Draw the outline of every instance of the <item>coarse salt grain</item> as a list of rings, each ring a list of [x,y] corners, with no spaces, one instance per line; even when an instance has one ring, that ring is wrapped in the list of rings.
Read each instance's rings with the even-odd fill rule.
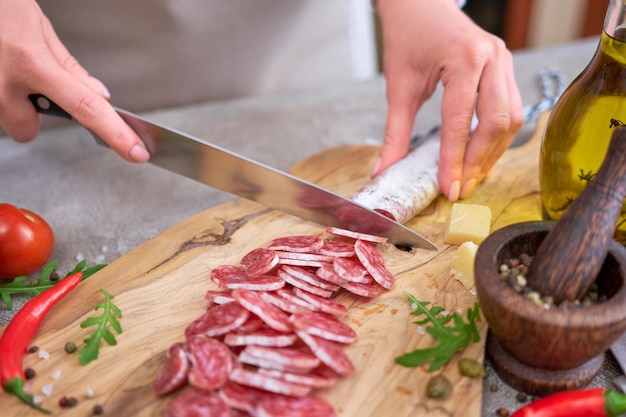
[[[423,335],[425,334],[425,331],[423,327],[421,326],[417,326],[416,331],[418,334]]]
[[[34,395],[36,396],[33,396],[32,400],[34,404],[39,405],[43,402],[43,396],[39,395]]]
[[[102,252],[104,253],[108,252],[108,246],[104,245],[102,247]]]
[[[79,261],[81,261],[85,259],[84,255],[80,252],[78,252],[76,256],[76,260]]]
[[[52,379],[57,380],[59,379],[62,373],[63,372],[59,369],[52,374]]]
[[[43,359],[47,359],[46,360],[50,358],[50,355],[46,350],[40,349],[39,348],[38,353],[39,358]]]
[[[415,310],[416,308],[417,310],[417,305],[416,303],[412,303],[411,305],[411,309]]]
[[[85,396],[88,398],[92,398],[94,395],[94,393],[93,389],[89,388],[87,388],[85,392]]]
[[[473,295],[477,295],[477,291],[476,287],[473,287],[470,291],[471,294]]]
[[[50,383],[48,384],[47,384],[42,387],[42,392],[44,395],[49,397],[53,392],[53,385],[54,384]]]

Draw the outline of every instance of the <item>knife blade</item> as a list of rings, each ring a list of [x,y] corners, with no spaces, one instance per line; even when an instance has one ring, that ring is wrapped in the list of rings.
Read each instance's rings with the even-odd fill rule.
[[[240,155],[201,139],[155,123],[125,110],[114,107],[117,112],[144,142],[151,155],[149,163],[220,190],[254,201],[263,205],[327,227],[338,227],[358,232],[385,236],[393,244],[431,250],[437,249],[435,245],[423,236],[405,226],[338,194],[290,174]],[[73,120],[70,114],[42,94],[32,94],[28,97],[39,113],[65,118]],[[102,140],[90,131],[98,143],[106,145]]]

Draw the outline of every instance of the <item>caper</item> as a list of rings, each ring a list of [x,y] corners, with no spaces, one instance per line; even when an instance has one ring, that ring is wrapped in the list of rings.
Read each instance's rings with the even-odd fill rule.
[[[444,399],[448,398],[452,392],[452,385],[448,379],[444,376],[440,374],[432,377],[428,382],[426,388],[426,392],[427,396],[431,398]]]
[[[459,370],[463,375],[474,378],[475,377],[486,377],[486,372],[484,366],[476,360],[468,358],[461,358],[458,363]]]

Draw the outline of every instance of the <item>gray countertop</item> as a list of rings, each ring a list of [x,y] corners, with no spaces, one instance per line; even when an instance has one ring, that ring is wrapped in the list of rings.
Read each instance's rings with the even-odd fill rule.
[[[46,130],[33,143],[19,144],[5,137],[0,138],[0,201],[27,208],[43,216],[53,227],[57,239],[52,257],[59,258],[59,271],[68,271],[82,257],[91,262],[110,262],[173,225],[213,206],[229,201],[234,197],[149,165],[136,165],[126,162],[104,147],[96,145],[86,130],[74,125],[67,125]],[[371,82],[332,86],[322,90],[204,104],[152,112],[145,115],[160,123],[208,140],[285,171],[298,161],[327,148],[347,144],[379,144],[384,125],[386,105],[383,79],[378,79]],[[514,54],[516,74],[525,105],[535,103],[540,97],[537,76],[543,67],[552,66],[562,70],[569,82],[585,67],[595,50],[597,37],[544,49],[520,51]],[[488,366],[490,374],[485,384],[483,416],[493,416],[498,407],[516,408],[515,392],[499,381]],[[425,130],[439,122],[441,90],[436,93],[418,115],[416,130]],[[593,384],[605,385],[616,372],[615,366],[610,360]],[[6,324],[13,314],[0,306],[0,325]],[[517,142],[523,141],[534,128],[530,124],[520,132]],[[496,382],[500,389],[494,394],[488,387]],[[15,311],[26,299],[18,297],[14,307]]]

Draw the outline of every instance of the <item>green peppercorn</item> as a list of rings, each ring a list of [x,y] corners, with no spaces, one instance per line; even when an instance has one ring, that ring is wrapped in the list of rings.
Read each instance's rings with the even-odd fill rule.
[[[73,342],[70,341],[66,343],[64,349],[66,353],[70,354],[75,352],[77,347],[76,346],[74,342]]]
[[[463,375],[474,378],[477,377],[486,377],[486,372],[484,366],[476,360],[468,358],[461,358],[458,363],[458,366],[461,373]]]
[[[500,389],[499,388],[498,384],[494,383],[492,383],[489,388],[491,392],[496,392]]]
[[[446,399],[451,395],[452,391],[452,385],[448,379],[444,376],[440,374],[432,377],[428,382],[426,388],[426,393],[429,398]]]

